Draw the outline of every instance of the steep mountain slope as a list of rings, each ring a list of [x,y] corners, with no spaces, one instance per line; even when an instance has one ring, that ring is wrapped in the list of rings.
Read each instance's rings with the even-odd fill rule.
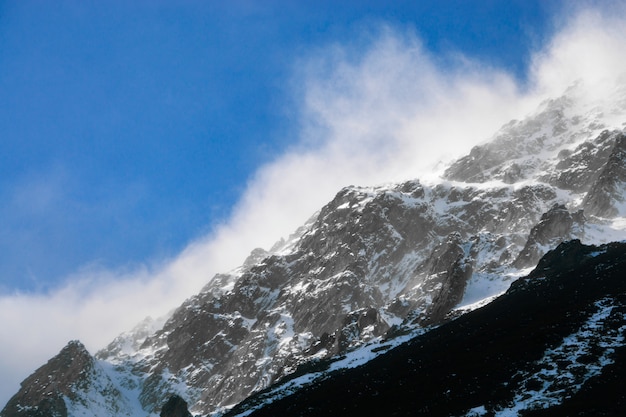
[[[622,416],[626,407],[626,393],[623,389],[623,381],[626,376],[626,242],[609,244],[600,247],[584,246],[578,240],[562,244],[544,257],[530,275],[515,282],[505,294],[486,306],[414,338],[357,368],[320,372],[316,380],[302,383],[300,389],[289,393],[284,389],[292,380],[245,401],[226,415],[274,416],[278,415],[303,416],[337,415],[346,416],[380,415],[399,416],[583,416]],[[331,363],[318,363],[318,368],[330,367]]]
[[[626,118],[626,90],[620,88],[604,102],[586,102],[581,85],[570,88],[562,97],[545,102],[528,118],[505,125],[491,140],[449,166],[440,180],[428,182],[413,180],[398,184],[345,188],[293,235],[268,251],[256,249],[239,269],[213,277],[201,292],[184,302],[163,325],[143,324],[116,339],[93,357],[74,342],[22,384],[22,388],[0,413],[2,417],[56,413],[71,416],[85,414],[94,409],[116,410],[115,415],[155,415],[174,393],[189,404],[192,413],[205,414],[228,408],[295,371],[305,363],[347,352],[383,336],[433,327],[465,311],[463,307],[502,293],[527,268],[532,268],[547,251],[572,238],[594,243],[625,239],[626,137],[621,129]],[[83,353],[71,372],[63,369],[61,358],[72,348]],[[48,381],[46,375],[58,375],[63,377]]]

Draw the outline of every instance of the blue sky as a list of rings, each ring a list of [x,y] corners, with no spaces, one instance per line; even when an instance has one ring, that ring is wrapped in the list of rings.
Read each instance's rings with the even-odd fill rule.
[[[288,236],[343,187],[427,177],[445,161],[465,153],[511,119],[524,117],[546,98],[559,95],[577,79],[597,86],[626,74],[626,7],[619,2],[501,1],[191,1],[26,1],[0,3],[0,328],[0,406],[18,389],[19,382],[60,350],[69,340],[80,339],[93,353],[147,316],[160,317],[202,288],[214,274],[236,268],[255,247],[270,248],[279,238]]]
[[[293,84],[298,64],[320,49],[337,43],[358,49],[372,40],[382,23],[417,33],[426,49],[443,61],[460,52],[525,79],[530,54],[551,32],[559,2],[547,1],[321,1],[236,1],[110,1],[25,1],[0,3],[0,217],[0,293],[49,291],[64,283],[68,275],[88,266],[117,267],[175,255],[189,243],[227,219],[255,171],[297,142],[298,114],[292,109],[299,98]]]

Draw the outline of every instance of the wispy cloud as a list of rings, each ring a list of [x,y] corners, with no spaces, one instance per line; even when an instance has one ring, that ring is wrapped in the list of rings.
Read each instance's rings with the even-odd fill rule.
[[[626,14],[626,7],[623,3],[609,2],[610,6],[591,8],[573,7],[565,17],[557,24],[560,29],[544,48],[534,55],[530,69],[530,77],[536,91],[555,93],[562,91],[576,81],[581,80],[589,87],[587,92],[598,97],[603,97],[613,89],[617,81],[624,80],[626,73],[626,61],[620,58],[619,51],[623,49],[626,41],[626,26],[624,22]]]
[[[93,351],[102,347],[120,332],[128,329],[147,315],[162,315],[202,287],[214,274],[236,267],[254,247],[270,247],[280,237],[290,234],[343,186],[351,184],[373,184],[431,175],[437,162],[465,153],[478,142],[485,140],[508,119],[521,117],[548,95],[559,93],[578,78],[600,84],[624,74],[625,64],[621,58],[626,41],[624,16],[587,10],[578,12],[567,20],[546,46],[533,55],[528,82],[520,83],[505,72],[482,64],[467,56],[433,57],[410,30],[378,27],[368,44],[360,47],[333,45],[320,49],[298,62],[292,83],[299,116],[295,131],[297,139],[289,150],[258,170],[252,178],[228,222],[216,226],[210,234],[192,243],[177,257],[126,270],[88,269],[76,272],[63,288],[44,294],[13,294],[0,297],[0,340],[0,404],[17,390],[19,381],[54,354],[70,339],[80,339]]]

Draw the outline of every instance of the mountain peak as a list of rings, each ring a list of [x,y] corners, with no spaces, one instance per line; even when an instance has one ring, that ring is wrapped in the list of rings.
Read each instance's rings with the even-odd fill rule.
[[[361,349],[372,355],[381,341],[438,328],[491,301],[515,283],[512,292],[525,282],[541,283],[541,279],[515,281],[540,262],[533,275],[559,264],[556,259],[574,264],[590,253],[582,243],[600,243],[625,239],[626,137],[622,131],[626,100],[582,102],[582,85],[576,85],[555,99],[545,101],[532,115],[505,125],[490,140],[450,165],[441,179],[425,181],[414,179],[394,184],[346,187],[289,237],[280,241],[269,250],[255,249],[240,268],[212,277],[199,293],[189,298],[164,321],[145,320],[130,332],[121,335],[93,358],[79,342],[70,342],[58,355],[24,381],[22,388],[3,410],[2,417],[26,416],[41,411],[77,417],[86,413],[102,415],[157,415],[162,406],[174,397],[173,410],[198,414],[218,413],[296,372],[300,373],[340,354],[347,358]]]
[[[5,417],[24,415],[21,411],[26,404],[39,410],[44,415],[53,415],[63,416],[67,415],[67,407],[62,397],[75,395],[74,387],[88,383],[90,371],[94,368],[94,360],[85,347],[79,340],[69,342],[59,353],[22,382],[22,388],[7,404],[1,415]]]
[[[553,167],[554,161],[558,161],[560,155],[567,155],[577,146],[602,135],[612,128],[623,127],[623,115],[626,111],[626,88],[616,88],[611,97],[600,99],[591,99],[584,83],[580,82],[567,89],[561,97],[544,101],[537,110],[522,120],[514,120],[506,124],[485,143],[474,147],[468,155],[451,164],[444,172],[444,177],[451,180],[472,183],[483,183],[489,181],[498,180],[508,184],[512,184],[522,181],[538,179]]]

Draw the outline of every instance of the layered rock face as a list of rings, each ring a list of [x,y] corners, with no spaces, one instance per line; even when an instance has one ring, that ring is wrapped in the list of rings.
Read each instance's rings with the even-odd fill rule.
[[[76,410],[89,409],[92,403],[107,410],[117,406],[116,415],[158,415],[172,394],[180,396],[194,414],[207,414],[229,407],[287,375],[309,361],[346,352],[376,338],[414,328],[439,325],[449,319],[454,308],[503,292],[523,268],[533,267],[548,250],[570,239],[597,242],[625,233],[621,220],[626,214],[623,202],[626,164],[625,135],[602,117],[625,111],[611,107],[603,112],[577,102],[575,88],[559,99],[548,101],[528,118],[507,124],[486,144],[474,148],[469,155],[451,164],[440,180],[428,182],[413,180],[381,187],[346,187],[292,236],[269,250],[256,249],[238,270],[211,278],[203,290],[180,306],[163,325],[153,331],[148,322],[119,337],[93,357],[84,352],[75,365],[84,383],[73,377],[55,385],[43,383],[43,379],[30,377],[1,413],[1,417],[20,416],[48,406],[41,401],[52,397],[61,415],[81,415]],[[93,385],[112,386],[100,397],[91,395]],[[56,362],[40,373],[54,375],[64,368]],[[45,391],[46,396],[26,394]]]

